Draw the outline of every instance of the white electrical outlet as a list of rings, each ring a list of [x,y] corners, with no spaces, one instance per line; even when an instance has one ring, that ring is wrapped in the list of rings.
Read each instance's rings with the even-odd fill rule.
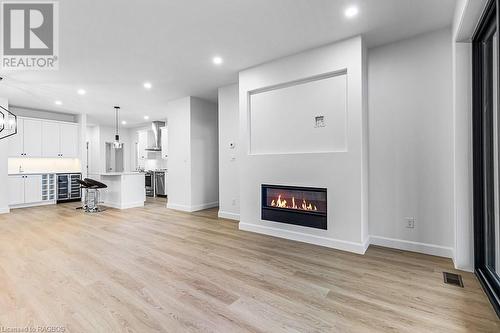
[[[407,217],[405,218],[406,222],[406,228],[414,229],[415,228],[415,224],[416,220],[414,217]]]

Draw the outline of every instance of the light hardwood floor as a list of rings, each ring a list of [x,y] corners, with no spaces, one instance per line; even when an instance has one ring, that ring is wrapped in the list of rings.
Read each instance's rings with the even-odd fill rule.
[[[143,208],[120,211],[111,209],[94,216],[73,209],[77,204],[68,204],[15,210],[9,215],[0,215],[0,327],[62,326],[69,332],[385,332],[500,332],[500,324],[473,274],[463,273],[465,289],[443,284],[442,270],[453,271],[451,260],[371,246],[364,256],[266,236],[239,231],[236,223],[216,218],[216,209],[190,214],[168,210],[156,202]]]

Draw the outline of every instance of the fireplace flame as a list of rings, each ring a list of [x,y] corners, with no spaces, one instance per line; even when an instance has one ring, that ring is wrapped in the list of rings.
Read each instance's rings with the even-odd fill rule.
[[[271,202],[271,206],[274,207],[283,208],[294,209],[310,211],[317,211],[317,207],[311,203],[306,201],[305,199],[302,199],[302,203],[298,206],[294,197],[292,197],[292,200],[291,205],[288,204],[286,199],[282,199],[280,194],[276,200],[274,198]]]

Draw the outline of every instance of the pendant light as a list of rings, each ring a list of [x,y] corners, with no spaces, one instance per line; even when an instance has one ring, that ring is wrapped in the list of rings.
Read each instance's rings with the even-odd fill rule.
[[[16,134],[17,132],[17,118],[14,114],[4,107],[0,105],[0,139],[3,139]],[[2,79],[4,78],[0,77],[0,81],[4,80]]]
[[[0,139],[3,139],[16,134],[17,132],[17,117],[12,113],[8,110],[2,106],[0,106]]]
[[[115,112],[115,130],[116,128],[115,136],[115,140],[113,143],[113,148],[116,149],[120,149],[123,147],[123,143],[120,142],[119,133],[119,113],[120,107],[118,106],[114,106]]]

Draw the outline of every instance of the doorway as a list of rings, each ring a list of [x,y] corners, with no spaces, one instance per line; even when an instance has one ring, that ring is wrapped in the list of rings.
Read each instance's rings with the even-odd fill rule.
[[[474,207],[474,246],[475,272],[496,311],[500,316],[500,195],[499,140],[500,136],[499,93],[499,62],[498,7],[498,0],[491,0],[485,10],[473,38],[473,137]]]

